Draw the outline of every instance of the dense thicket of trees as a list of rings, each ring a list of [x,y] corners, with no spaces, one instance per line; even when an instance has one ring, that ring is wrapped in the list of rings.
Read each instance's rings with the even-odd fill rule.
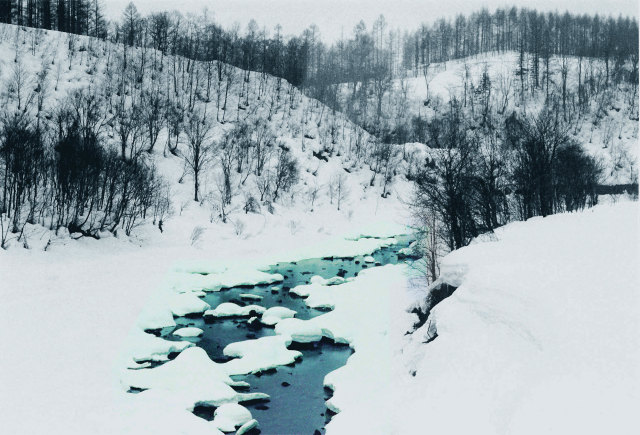
[[[588,155],[569,133],[569,124],[562,119],[559,99],[550,100],[536,116],[525,117],[513,114],[494,128],[473,128],[473,121],[465,117],[461,103],[454,99],[446,110],[428,123],[429,143],[433,148],[424,167],[413,176],[415,184],[413,207],[415,215],[430,234],[422,247],[425,254],[431,254],[430,261],[433,267],[437,261],[436,253],[461,248],[480,234],[489,232],[513,220],[524,220],[534,216],[545,216],[558,212],[578,210],[597,203],[596,191],[603,170],[594,158]],[[437,277],[436,267],[429,271],[433,280]]]
[[[169,212],[167,191],[148,161],[140,156],[123,158],[116,149],[106,146],[103,135],[103,124],[107,116],[98,100],[86,90],[76,92],[55,111],[45,123],[28,111],[5,113],[0,122],[0,161],[3,167],[0,212],[10,225],[9,231],[20,235],[27,223],[39,223],[55,230],[63,228],[97,238],[102,230],[114,232],[121,227],[128,236],[136,225],[148,217],[160,225]]]

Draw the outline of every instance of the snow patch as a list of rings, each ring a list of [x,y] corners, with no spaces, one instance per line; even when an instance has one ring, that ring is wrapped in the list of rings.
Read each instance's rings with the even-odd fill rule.
[[[279,323],[281,320],[294,317],[297,313],[295,311],[285,307],[271,307],[262,314],[261,323],[268,326],[273,326]]]
[[[238,375],[242,374],[257,373],[285,365],[291,364],[303,356],[299,351],[291,350],[287,348],[291,343],[291,337],[275,336],[267,336],[252,340],[248,340],[229,344],[223,350],[224,355],[237,358],[225,363],[225,369],[228,374]]]
[[[218,318],[233,317],[245,317],[250,316],[254,313],[261,314],[266,310],[264,307],[256,305],[240,306],[234,303],[230,302],[222,303],[212,310],[208,310],[203,314],[206,316],[210,316]]]
[[[185,327],[176,330],[171,334],[182,337],[198,337],[202,335],[203,335],[203,330],[199,328],[195,327]]]

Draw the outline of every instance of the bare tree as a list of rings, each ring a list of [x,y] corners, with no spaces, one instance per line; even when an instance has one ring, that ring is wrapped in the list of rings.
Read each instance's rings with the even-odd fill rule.
[[[142,111],[141,115],[146,131],[148,145],[147,148],[147,152],[152,152],[158,138],[162,125],[162,120],[161,115],[163,112],[163,99],[158,89],[143,91],[142,98]]]
[[[333,176],[330,180],[329,186],[330,196],[332,199],[335,198],[337,210],[340,210],[342,203],[347,199],[350,194],[350,191],[347,178],[344,172],[340,171]]]
[[[293,185],[297,183],[299,176],[299,171],[298,164],[296,160],[288,149],[281,145],[273,175],[273,188],[272,193],[274,202],[278,200],[279,194],[283,191],[288,191]]]
[[[213,127],[213,121],[207,114],[206,110],[196,109],[187,120],[184,126],[184,131],[187,139],[185,151],[180,153],[185,163],[186,168],[193,178],[194,184],[194,201],[199,202],[200,177],[202,172],[212,160],[214,146],[211,140],[211,135]]]

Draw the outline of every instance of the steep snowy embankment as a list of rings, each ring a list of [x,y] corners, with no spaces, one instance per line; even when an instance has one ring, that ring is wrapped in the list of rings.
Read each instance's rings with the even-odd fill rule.
[[[496,239],[478,243],[450,254],[444,260],[442,278],[460,288],[432,311],[432,320],[436,322],[439,337],[429,344],[422,343],[426,326],[414,333],[405,351],[409,371],[415,371],[400,386],[401,407],[397,407],[397,433],[418,433],[427,428],[434,433],[532,434],[549,433],[637,433],[640,402],[640,300],[638,203],[622,203],[611,206],[601,206],[580,213],[559,215],[510,224],[498,232]]]

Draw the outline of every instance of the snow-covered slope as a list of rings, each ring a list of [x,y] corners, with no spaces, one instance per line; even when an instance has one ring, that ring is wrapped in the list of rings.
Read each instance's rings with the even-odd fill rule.
[[[496,235],[450,254],[444,258],[441,279],[459,287],[452,296],[439,304],[432,312],[430,321],[435,322],[438,336],[434,341],[424,345],[428,324],[413,333],[403,355],[409,374],[398,387],[402,405],[398,410],[398,433],[415,433],[425,426],[438,433],[528,434],[551,433],[636,433],[638,425],[637,410],[640,405],[640,277],[639,209],[636,202],[600,206],[580,213],[558,215],[510,224],[498,231]]]
[[[264,277],[256,271],[266,264],[341,251],[367,253],[385,239],[354,241],[360,236],[390,237],[410,221],[402,200],[408,198],[409,184],[399,176],[388,198],[381,198],[381,185],[369,186],[372,174],[355,150],[357,137],[366,141],[366,134],[342,117],[285,85],[282,98],[295,104],[282,104],[268,123],[276,135],[289,146],[301,165],[302,179],[294,191],[273,205],[273,212],[245,213],[241,208],[242,193],[256,193],[250,181],[240,184],[227,224],[218,219],[208,202],[192,202],[192,187],[179,158],[162,152],[163,137],[150,158],[170,184],[174,201],[172,218],[165,223],[163,233],[150,224],[138,227],[132,236],[103,234],[102,239],[74,238],[37,226],[28,226],[30,250],[15,244],[0,252],[0,318],[5,320],[0,336],[6,350],[0,358],[0,428],[9,433],[217,433],[217,426],[186,411],[193,394],[210,393],[190,386],[179,395],[167,394],[166,388],[182,388],[162,379],[135,380],[141,385],[160,385],[165,391],[128,396],[123,378],[135,377],[127,367],[142,368],[131,359],[162,359],[187,345],[156,340],[136,326],[157,326],[173,321],[172,313],[206,309],[197,297],[203,280],[221,278],[235,283]],[[451,254],[445,261],[443,279],[457,278],[458,291],[433,311],[439,337],[426,345],[424,329],[402,338],[415,318],[405,310],[410,301],[421,300],[423,295],[407,283],[403,265],[370,272],[346,287],[353,293],[331,297],[337,310],[328,326],[353,339],[359,353],[344,368],[325,379],[336,390],[331,404],[341,411],[327,428],[335,434],[365,432],[423,433],[426,427],[445,433],[472,431],[484,433],[571,432],[592,432],[608,419],[621,426],[609,430],[622,433],[633,422],[627,411],[638,404],[638,277],[638,203],[627,203],[509,225],[496,233],[496,238]],[[73,38],[76,50],[70,59],[68,35],[0,26],[0,77],[6,83],[14,72],[16,48],[28,76],[50,64],[50,87],[46,105],[51,108],[73,89],[106,81],[106,58],[120,55],[116,46],[83,38]],[[233,88],[229,123],[215,125],[217,138],[239,117],[249,113],[268,120],[269,98],[249,98],[257,109],[237,110],[242,84]],[[361,300],[369,290],[376,317],[361,319],[376,336],[350,329],[347,319],[365,305]],[[346,167],[349,193],[339,210],[327,184]],[[204,373],[217,373],[215,367],[191,349],[184,355]],[[212,167],[203,185],[212,194],[219,168]],[[334,145],[321,130],[336,127],[340,133]],[[224,377],[208,384],[224,392]],[[212,272],[211,276],[186,278],[189,272]],[[319,192],[313,207],[309,198],[316,185]],[[331,148],[326,154],[328,162],[313,155]],[[284,339],[275,351],[285,354]]]
[[[244,207],[249,197],[262,198],[258,177],[246,167],[243,174],[231,173],[232,203],[226,206],[227,226],[234,226],[234,232],[245,234],[253,221],[265,221],[260,215],[275,215],[291,227],[291,231],[299,231],[301,216],[314,210],[338,208],[337,197],[331,185],[341,176],[345,185],[339,207],[347,212],[358,202],[383,194],[382,176],[378,176],[372,184],[373,173],[368,166],[368,134],[347,120],[341,113],[332,111],[316,100],[307,97],[284,80],[245,71],[224,64],[196,62],[147,50],[128,48],[125,96],[120,95],[119,83],[124,54],[122,45],[80,36],[0,24],[0,89],[4,108],[11,112],[17,104],[19,87],[21,107],[35,113],[38,99],[42,98],[42,115],[48,120],[75,90],[84,89],[102,98],[106,113],[100,134],[109,146],[118,147],[113,117],[123,104],[125,108],[136,102],[140,105],[140,95],[148,91],[182,108],[187,116],[191,110],[189,93],[197,100],[195,107],[214,120],[210,140],[216,143],[226,132],[243,123],[264,125],[268,135],[274,138],[263,174],[275,171],[279,149],[286,148],[297,161],[300,175],[297,183],[274,202],[270,200],[258,205],[260,214],[245,213]],[[167,182],[172,202],[171,219],[183,222],[175,226],[181,238],[188,239],[196,227],[202,227],[202,234],[215,227],[221,219],[219,192],[222,169],[217,154],[212,157],[200,176],[200,203],[193,203],[193,180],[181,155],[186,153],[186,138],[183,133],[175,155],[167,150],[168,129],[163,125],[153,151],[143,156]],[[26,230],[34,248],[41,248],[51,238],[53,243],[63,242],[67,235],[53,234],[38,226],[27,225]],[[135,242],[143,243],[160,231],[147,225],[134,231]],[[396,200],[407,191],[408,183],[397,177],[398,184],[385,187]],[[208,70],[215,76],[210,90],[206,91]],[[221,83],[217,78],[218,67],[224,70]],[[228,82],[228,101],[223,105]]]
[[[391,125],[404,129],[411,128],[413,117],[420,117],[426,121],[446,111],[449,102],[454,98],[462,103],[467,122],[477,127],[483,118],[483,112],[488,101],[494,127],[503,125],[505,118],[515,112],[531,118],[537,114],[547,98],[547,83],[550,97],[559,99],[562,94],[563,71],[565,67],[567,120],[572,137],[603,164],[602,183],[608,185],[637,183],[638,135],[638,104],[631,104],[635,97],[633,87],[625,81],[616,84],[613,74],[614,64],[609,62],[609,82],[606,86],[606,65],[603,59],[552,56],[549,60],[548,84],[544,59],[539,60],[539,87],[535,88],[531,71],[533,58],[526,52],[524,60],[525,73],[522,82],[519,73],[519,52],[493,52],[446,62],[429,64],[426,75],[423,68],[408,72],[406,77],[395,79],[382,100],[383,116]],[[584,92],[598,97],[587,97],[583,106],[577,107],[579,82]],[[376,97],[372,93],[367,111],[376,107]],[[343,98],[348,99],[347,84],[343,88]],[[632,67],[628,64],[623,67],[628,72]]]
[[[277,79],[266,77],[266,90],[258,102],[258,79],[252,74],[248,107],[237,109],[242,89],[241,70],[235,70],[236,78],[229,92],[227,122],[214,124],[213,139],[217,139],[242,117],[265,120],[275,137],[291,150],[300,165],[300,182],[273,204],[272,212],[264,205],[259,213],[247,213],[241,208],[246,194],[260,196],[251,177],[244,183],[234,180],[236,191],[227,222],[221,222],[211,201],[193,202],[193,185],[179,157],[163,150],[167,131],[162,131],[154,152],[146,156],[168,182],[173,200],[172,215],[163,226],[163,232],[149,223],[136,228],[132,235],[103,233],[100,239],[70,237],[63,229],[56,233],[43,226],[26,224],[30,250],[12,239],[7,250],[0,250],[0,318],[4,319],[0,336],[10,351],[2,352],[0,382],[1,428],[10,433],[198,433],[216,433],[217,428],[170,401],[164,405],[144,406],[141,399],[124,393],[129,387],[120,383],[124,369],[135,365],[131,359],[137,355],[165,360],[168,352],[183,348],[140,332],[140,314],[161,312],[158,321],[173,320],[170,310],[187,311],[196,296],[176,297],[168,307],[164,291],[171,285],[176,270],[213,269],[246,270],[298,255],[332,255],[334,248],[362,250],[344,238],[367,233],[374,224],[374,235],[390,235],[410,220],[399,200],[408,196],[408,182],[399,180],[385,199],[379,184],[370,185],[372,174],[364,162],[364,155],[355,153],[357,139],[364,152],[367,135],[345,119],[283,82],[279,100],[276,93]],[[3,104],[15,97],[15,76],[22,78],[21,96],[35,98],[36,75],[45,70],[47,87],[37,93],[45,96],[43,113],[53,110],[74,90],[90,86],[109,98],[117,98],[116,91],[109,87],[123,49],[113,44],[59,33],[0,25],[0,86]],[[215,194],[219,166],[212,165],[204,175],[202,197]],[[340,210],[328,183],[339,174],[345,174]],[[164,86],[169,78],[171,56],[164,56],[164,73],[153,76]],[[335,143],[327,142],[326,129],[338,131]],[[115,140],[109,128],[104,128],[104,139],[115,146]],[[129,63],[139,61],[139,52],[128,51]],[[246,275],[228,273],[228,279],[246,279]],[[209,113],[216,114],[215,99],[209,104]],[[325,151],[320,159],[313,155]]]
[[[517,73],[519,66],[519,54],[515,52],[490,53],[443,63],[437,63],[429,66],[426,76],[422,70],[404,80],[408,89],[408,109],[411,113],[428,116],[452,98],[464,99],[466,94],[468,99],[481,86],[484,73],[489,79],[491,88],[490,99],[499,112],[507,115],[516,110],[531,114],[536,113],[547,96],[544,88],[532,93],[530,76],[524,79],[524,91],[528,100],[525,105],[518,102],[521,91],[521,82]],[[630,85],[623,84],[613,85],[596,99],[589,100],[585,112],[572,121],[572,133],[578,142],[592,155],[600,159],[604,167],[603,184],[624,184],[637,182],[638,136],[638,109],[629,110],[629,99],[632,92]],[[559,96],[561,92],[563,61],[566,68],[566,87],[569,94],[577,94],[579,77],[583,87],[602,87],[606,78],[606,67],[603,59],[567,57],[552,56],[549,61],[549,84],[552,95]],[[540,83],[546,87],[546,66],[540,58]],[[531,57],[527,54],[524,62],[528,72],[531,67]],[[398,89],[401,83],[397,80],[394,85]],[[609,66],[612,77],[613,64]]]

